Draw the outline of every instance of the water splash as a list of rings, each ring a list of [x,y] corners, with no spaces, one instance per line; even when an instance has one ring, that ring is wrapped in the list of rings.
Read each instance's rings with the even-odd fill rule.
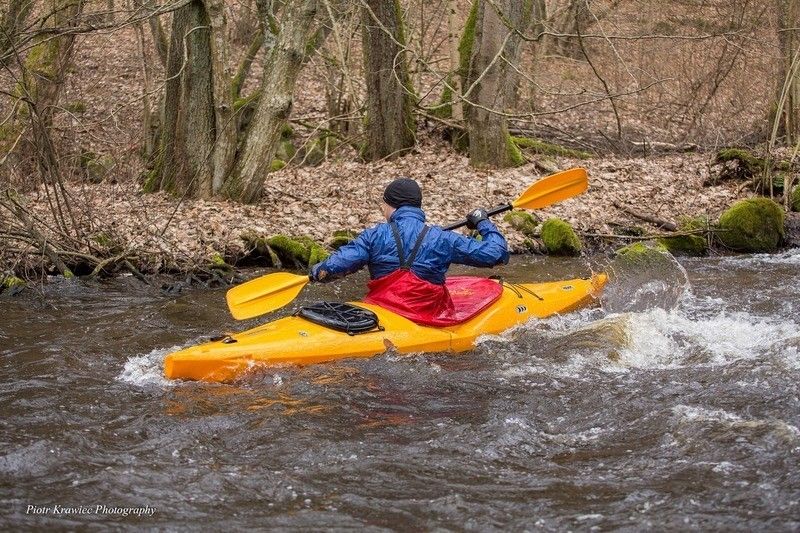
[[[641,251],[630,255],[621,255],[614,259],[605,269],[609,274],[610,282],[605,288],[601,297],[602,306],[608,313],[617,313],[643,311],[655,308],[673,309],[686,297],[690,289],[690,285],[686,271],[670,253],[649,245],[641,244]]]
[[[117,380],[141,387],[154,386],[152,385],[163,387],[173,386],[175,382],[165,378],[163,374],[163,362],[164,358],[167,354],[178,350],[182,348],[181,346],[174,346],[170,348],[165,348],[155,349],[146,354],[133,356],[129,357],[125,363],[121,373],[117,376]]]

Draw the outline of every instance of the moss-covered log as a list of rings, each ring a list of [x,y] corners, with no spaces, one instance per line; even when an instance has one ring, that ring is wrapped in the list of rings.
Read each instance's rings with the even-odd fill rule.
[[[524,151],[529,151],[536,154],[583,159],[587,159],[593,157],[590,153],[565,147],[557,144],[549,143],[537,139],[526,137],[520,137],[512,136],[511,141],[519,148]]]

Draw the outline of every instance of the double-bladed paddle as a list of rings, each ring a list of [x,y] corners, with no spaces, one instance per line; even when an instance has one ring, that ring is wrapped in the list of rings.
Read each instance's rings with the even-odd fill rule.
[[[279,272],[262,276],[234,287],[227,292],[226,299],[233,318],[240,320],[251,318],[279,309],[294,300],[301,290],[310,280],[309,275],[300,275],[283,272]],[[491,216],[516,208],[539,209],[583,193],[588,188],[588,178],[586,170],[582,168],[574,168],[545,177],[533,184],[511,203],[496,207],[486,212]],[[452,230],[467,225],[467,219],[448,226],[444,230]]]

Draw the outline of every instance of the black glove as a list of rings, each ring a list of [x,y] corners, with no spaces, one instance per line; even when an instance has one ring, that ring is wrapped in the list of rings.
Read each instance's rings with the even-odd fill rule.
[[[488,220],[488,214],[486,210],[482,208],[477,208],[470,212],[466,217],[467,221],[467,227],[472,230],[476,230],[478,223],[484,220]]]

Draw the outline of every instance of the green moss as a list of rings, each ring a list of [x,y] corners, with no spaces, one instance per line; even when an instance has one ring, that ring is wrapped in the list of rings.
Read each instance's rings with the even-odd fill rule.
[[[81,156],[81,165],[85,172],[85,177],[92,183],[100,183],[116,165],[116,161],[112,156],[105,154],[99,156],[91,152],[84,152]]]
[[[701,256],[706,254],[708,250],[707,241],[704,237],[697,235],[683,235],[663,238],[658,239],[658,243],[662,244],[671,254],[676,255]]]
[[[261,95],[261,91],[259,90],[250,95],[236,99],[234,102],[234,112],[238,113],[244,109],[250,107],[254,107]]]
[[[461,78],[463,86],[468,75],[470,61],[475,38],[479,0],[473,0],[467,19],[465,23],[464,31],[458,45],[459,61],[458,74]]]
[[[160,174],[157,168],[153,168],[155,169],[151,169],[144,174],[144,181],[142,187],[143,192],[150,193],[155,192],[158,188]]]
[[[277,235],[267,240],[267,244],[273,250],[283,265],[292,265],[297,268],[305,268],[323,260],[329,256],[329,253],[320,245],[308,237],[290,237],[283,235]]]
[[[278,171],[282,169],[286,166],[286,162],[281,159],[273,159],[270,165],[269,172],[274,172]]]
[[[221,253],[217,252],[212,252],[211,256],[208,259],[208,267],[212,270],[219,270],[225,272],[229,272],[233,271],[233,266],[225,260]]]
[[[796,212],[800,211],[800,185],[796,185],[792,190],[790,198],[790,204],[791,210]]]
[[[314,243],[309,249],[309,253],[308,266],[312,266],[328,258],[330,254],[327,250],[318,244]]]
[[[281,263],[285,265],[288,264],[298,267],[307,265],[309,256],[307,248],[301,243],[296,240],[284,235],[278,235],[268,239],[267,243],[274,251],[280,259]]]
[[[722,214],[719,221],[719,240],[727,247],[734,250],[744,252],[771,252],[777,248],[784,236],[784,213],[782,208],[775,202],[767,198],[752,198],[737,202]]]
[[[688,217],[680,217],[678,221],[678,228],[683,231],[704,230],[708,230],[711,225],[707,216],[701,215],[702,216]]]
[[[669,254],[669,250],[663,244],[659,243],[654,244],[642,242],[637,242],[618,249],[614,252],[616,256],[633,262],[640,262],[652,257],[662,258],[664,254]]]
[[[99,245],[105,247],[109,247],[113,245],[113,239],[105,232],[101,232],[91,237],[91,240]]]
[[[577,235],[569,223],[557,218],[553,218],[544,222],[541,231],[541,237],[547,250],[547,253],[551,255],[579,255],[582,247],[581,243]]]
[[[525,163],[525,159],[517,144],[513,142],[513,138],[509,135],[506,140],[507,147],[509,160],[512,166],[520,166]]]
[[[529,150],[535,153],[545,155],[567,157],[585,159],[592,157],[590,153],[578,150],[567,148],[560,145],[549,143],[536,139],[525,137],[518,137],[512,136],[511,139],[515,145],[522,149]]]
[[[349,230],[338,230],[333,232],[333,236],[329,246],[334,249],[337,249],[347,244],[358,236],[356,232]]]
[[[518,210],[514,210],[504,215],[504,221],[508,223],[516,230],[520,232],[527,237],[534,237],[538,222],[535,217],[526,211]]]
[[[733,161],[738,163],[740,166],[741,177],[751,177],[765,170],[766,166],[766,160],[756,157],[748,151],[740,148],[723,148],[717,152],[715,162],[720,163],[724,163]]]
[[[71,270],[67,268],[63,273],[63,277],[66,279],[71,279],[75,277],[75,275]]]
[[[439,101],[439,105],[432,110],[432,114],[437,117],[445,119],[452,117],[452,104],[453,98],[452,81],[452,76],[448,75],[446,79],[446,84],[443,89]]]
[[[17,288],[21,288],[26,286],[26,282],[20,278],[12,275],[8,275],[0,277],[0,293],[4,290]]]
[[[708,253],[708,241],[706,237],[698,234],[699,235],[684,235],[662,238],[657,241],[664,246],[674,255],[702,256]],[[684,217],[679,220],[677,228],[681,231],[694,231],[701,230],[706,231],[710,228],[708,218],[704,216],[696,217]]]

